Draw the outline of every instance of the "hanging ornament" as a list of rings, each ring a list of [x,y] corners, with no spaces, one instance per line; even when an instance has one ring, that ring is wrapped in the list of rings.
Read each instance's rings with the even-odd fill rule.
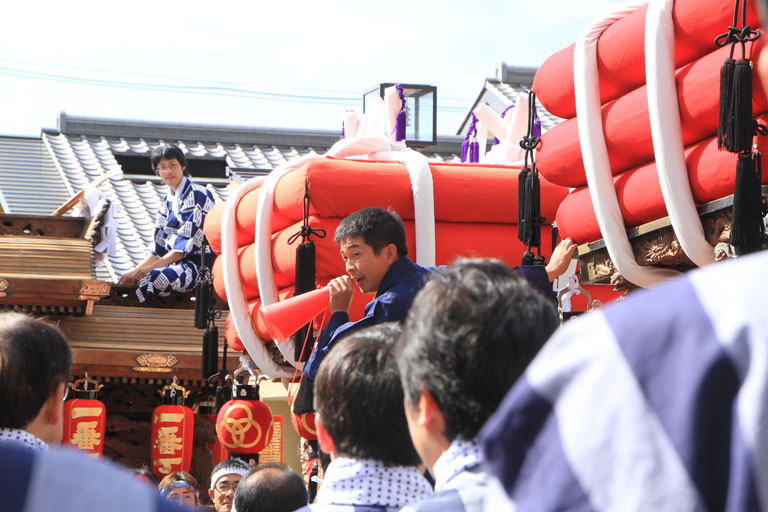
[[[317,440],[317,433],[315,423],[315,412],[304,412],[306,413],[298,414],[292,413],[291,418],[293,427],[300,436],[309,441]]]
[[[241,367],[233,373],[234,386],[233,391],[233,399],[224,404],[219,411],[216,421],[216,428],[217,436],[221,443],[234,456],[258,460],[258,453],[266,447],[271,440],[274,426],[274,422],[269,407],[259,399],[259,384],[240,384],[237,379],[239,373],[247,370],[250,375],[256,378],[246,358],[241,357]]]
[[[180,471],[189,471],[193,449],[194,413],[189,407],[184,406],[184,400],[190,392],[178,384],[175,375],[172,383],[163,387],[160,391],[163,404],[155,408],[152,415],[151,440],[151,461],[152,471],[159,480],[170,473]]]
[[[102,386],[96,379],[89,378],[86,372],[85,378],[78,379],[71,385],[73,392],[73,398],[66,401],[64,405],[64,411],[62,445],[66,446],[71,445],[84,452],[89,456],[95,458],[101,457],[103,453],[106,418],[106,408],[104,403],[96,399],[97,394]]]

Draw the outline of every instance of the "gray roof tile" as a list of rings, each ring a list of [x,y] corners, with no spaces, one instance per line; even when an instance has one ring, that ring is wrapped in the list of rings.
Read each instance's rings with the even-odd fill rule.
[[[36,215],[48,215],[59,206],[68,200],[70,196],[63,179],[59,173],[49,153],[39,138],[13,137],[0,137],[0,188],[10,211],[5,213]]]

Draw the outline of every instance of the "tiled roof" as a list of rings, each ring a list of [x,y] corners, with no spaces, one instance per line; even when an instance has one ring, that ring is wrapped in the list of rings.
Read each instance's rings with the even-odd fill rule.
[[[4,199],[5,213],[35,215],[48,215],[69,198],[70,194],[50,155],[39,138],[15,137],[0,137],[0,193]]]
[[[263,174],[298,156],[308,154],[323,154],[338,138],[338,134],[329,132],[176,124],[75,117],[62,114],[58,131],[43,132],[42,139],[72,195],[98,177],[120,167],[116,156],[148,156],[152,149],[163,143],[177,143],[186,153],[188,158],[224,160],[234,182],[242,182],[256,174]],[[110,179],[99,188],[115,205],[120,205],[117,254],[108,258],[106,267],[100,265],[96,270],[99,279],[115,280],[144,259],[147,246],[152,238],[155,217],[168,188],[155,176],[130,175]],[[457,162],[462,139],[456,137],[441,137],[437,146],[423,152],[429,159]],[[189,166],[194,180],[211,190],[217,202],[226,200],[230,193],[229,180],[195,178],[194,166]],[[66,195],[54,207],[67,199]]]

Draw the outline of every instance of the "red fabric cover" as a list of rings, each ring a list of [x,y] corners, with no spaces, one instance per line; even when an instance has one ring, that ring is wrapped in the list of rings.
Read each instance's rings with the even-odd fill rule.
[[[692,193],[697,204],[703,203],[731,195],[734,187],[737,155],[724,151],[718,151],[716,138],[712,138],[686,148],[685,153]],[[617,175],[613,179],[625,224],[628,229],[663,217],[668,215],[664,202],[658,178],[656,164],[652,163]],[[561,204],[556,217],[556,222],[562,237],[570,237],[579,244],[593,241],[602,238],[595,215],[588,187],[581,187],[571,192]],[[758,149],[765,154],[768,149],[768,142],[765,137],[758,137]],[[768,172],[763,172],[763,183],[768,185]],[[768,115],[757,119],[763,123],[768,123]]]
[[[436,222],[436,261],[438,265],[449,264],[458,257],[492,257],[501,259],[511,265],[518,265],[526,248],[517,238],[517,224],[462,223]],[[341,219],[337,218],[328,219],[314,216],[309,219],[311,227],[325,229],[330,235],[323,239],[313,238],[316,254],[316,275],[336,277],[345,274],[345,267],[339,255],[339,248],[333,241],[332,236]],[[302,226],[300,222],[273,235],[273,266],[276,285],[279,289],[293,285],[295,280],[295,260],[296,244],[288,245],[286,240]],[[254,255],[255,244],[238,249],[239,267],[243,291],[247,300],[259,296]],[[216,258],[212,271],[214,289],[221,298],[226,300],[220,258]],[[404,221],[409,256],[415,261],[415,227],[413,221]],[[542,253],[548,257],[551,253],[551,226],[542,226]]]
[[[600,71],[600,91],[601,103],[605,103],[631,91],[645,83],[644,46],[644,27],[647,7],[644,6],[610,26],[600,37],[597,44],[597,58]],[[727,31],[728,26],[732,23],[733,3],[720,0],[676,0],[673,7],[673,19],[675,34],[675,66],[678,68],[701,57],[714,49],[713,42],[716,36]],[[542,105],[552,114],[565,118],[575,117],[576,112],[575,105],[573,67],[574,44],[550,56],[539,68],[534,78],[533,89]],[[760,27],[760,21],[750,1],[747,6],[747,23],[754,27]]]
[[[720,69],[730,50],[726,47],[709,54],[677,71],[677,87],[680,109],[683,143],[687,146],[716,134],[718,123]],[[651,161],[654,156],[647,102],[646,85],[603,106],[603,125],[612,171],[616,174]],[[553,183],[571,187],[586,185],[586,179],[579,142],[577,119],[573,118],[558,124],[543,135],[540,149],[537,155],[537,164],[541,174]],[[755,115],[768,111],[768,103],[763,92],[757,73],[753,73],[753,111]],[[757,56],[755,45],[751,43],[747,45],[749,56]],[[764,35],[756,44],[761,44]]]
[[[342,218],[360,209],[372,206],[391,207],[405,220],[414,220],[412,187],[404,164],[389,162],[377,162],[319,158],[281,178],[276,186],[272,225],[273,233],[302,220],[305,183],[310,185],[310,214],[327,218]],[[435,202],[435,217],[437,221],[454,222],[517,223],[517,182],[518,168],[473,164],[431,164]],[[242,247],[253,242],[259,193],[258,188],[245,195],[236,211],[237,245]],[[560,202],[567,194],[567,189],[541,179],[542,216],[553,220]],[[220,227],[224,204],[219,204],[207,215],[204,227],[205,234],[214,252],[220,255]]]
[[[277,185],[275,195],[275,210],[287,218],[298,220],[302,218],[302,204],[305,182],[310,184],[311,214],[327,218],[342,218],[360,209],[372,206],[391,207],[405,220],[414,220],[413,196],[409,175],[404,165],[398,163],[327,159],[314,160],[303,167],[281,178]],[[435,221],[464,222],[517,223],[517,182],[518,168],[475,164],[431,164],[435,202]],[[551,219],[567,190],[543,180],[541,186],[542,215]]]
[[[245,195],[242,199],[235,213],[236,238],[238,247],[242,247],[254,241],[256,218],[260,188],[256,188]],[[218,203],[206,216],[203,228],[207,240],[215,254],[221,254],[221,221],[226,203]],[[271,225],[273,233],[294,223],[298,219],[288,219],[273,211],[273,216]]]

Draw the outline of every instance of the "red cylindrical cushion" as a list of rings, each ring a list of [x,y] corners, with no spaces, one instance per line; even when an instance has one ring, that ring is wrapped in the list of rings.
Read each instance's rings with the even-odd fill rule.
[[[319,158],[280,178],[276,186],[271,228],[274,233],[302,220],[305,183],[310,187],[310,215],[328,218],[342,218],[362,208],[373,206],[395,209],[403,220],[414,220],[413,195],[409,174],[403,164],[392,162],[377,162]],[[436,220],[448,222],[517,223],[517,186],[519,169],[512,167],[472,164],[430,164],[432,173]],[[260,188],[243,196],[236,212],[237,247],[243,247],[253,242]],[[542,215],[551,222],[560,203],[567,193],[567,189],[551,183],[542,177],[540,186]],[[206,217],[204,232],[215,253],[220,254],[220,230],[224,204],[218,204]]]
[[[726,46],[678,70],[676,75],[682,131],[683,143],[689,145],[717,134],[718,121],[720,69],[730,50]],[[616,174],[651,161],[654,156],[648,111],[646,87],[643,86],[603,106],[602,113],[603,126],[612,172]],[[575,117],[557,125],[543,135],[540,149],[537,155],[537,164],[541,173],[551,182],[570,187],[586,186],[586,179],[579,141],[577,122]],[[768,105],[758,75],[753,73],[753,111],[755,115],[768,111]],[[755,56],[763,38],[747,45],[748,55]]]
[[[733,194],[737,155],[724,151],[718,151],[716,137],[686,148],[685,153],[689,179],[694,199],[698,205]],[[668,215],[664,202],[658,177],[656,164],[652,163],[617,175],[613,179],[625,224],[628,229],[664,217]],[[597,222],[588,187],[580,187],[572,192],[561,204],[557,217],[557,223],[561,236],[571,238],[578,243],[586,243],[602,238]],[[762,152],[768,151],[768,142],[765,137],[758,137],[758,149]],[[768,185],[768,173],[763,172],[763,183]],[[764,116],[757,119],[764,123],[768,122],[768,117]]]
[[[645,83],[644,46],[645,20],[647,7],[643,6],[606,29],[597,42],[597,58],[600,71],[600,93],[601,103],[605,103],[631,91]],[[675,34],[675,67],[680,67],[697,59],[710,52],[714,47],[713,42],[716,36],[727,31],[728,26],[732,23],[733,3],[720,0],[676,0],[673,6],[672,15]],[[573,68],[574,44],[550,56],[538,69],[534,79],[533,88],[540,102],[551,113],[562,118],[570,118],[576,115]],[[747,23],[753,27],[760,27],[760,21],[750,1],[747,5]]]
[[[401,163],[327,159],[317,159],[279,179],[275,194],[275,211],[287,218],[301,219],[305,183],[309,183],[310,214],[328,218],[342,218],[360,209],[372,206],[395,209],[403,220],[414,220],[412,185],[406,167]],[[454,222],[517,223],[517,182],[518,168],[476,164],[441,164],[431,163],[430,167],[432,172],[436,221]],[[552,219],[567,190],[543,179],[541,185],[542,215]]]
[[[517,224],[510,224],[437,222],[435,227],[436,247],[436,261],[438,265],[449,264],[458,257],[488,257],[499,258],[511,265],[518,265],[526,248],[517,238]],[[312,236],[316,254],[316,276],[339,276],[345,274],[345,267],[339,253],[338,247],[333,241],[333,234],[341,219],[337,218],[329,219],[314,216],[310,218],[310,227],[325,229],[329,235],[322,239]],[[272,242],[272,264],[275,282],[278,289],[294,285],[295,279],[296,243],[288,246],[287,240],[301,228],[300,222],[273,235]],[[238,249],[239,269],[243,292],[248,299],[259,297],[254,253],[255,244]],[[221,258],[217,258],[212,269],[213,282],[216,293],[226,301],[221,264]],[[413,221],[404,221],[409,256],[416,261],[415,225]],[[542,247],[544,256],[551,253],[551,227],[546,225],[542,227]]]
[[[236,238],[238,248],[253,242],[255,231],[256,217],[260,187],[247,193],[241,200],[235,214]],[[207,240],[215,254],[221,254],[221,225],[222,217],[226,203],[218,203],[206,216],[203,229]],[[296,219],[288,219],[273,211],[271,226],[272,232],[282,229],[295,222]]]

